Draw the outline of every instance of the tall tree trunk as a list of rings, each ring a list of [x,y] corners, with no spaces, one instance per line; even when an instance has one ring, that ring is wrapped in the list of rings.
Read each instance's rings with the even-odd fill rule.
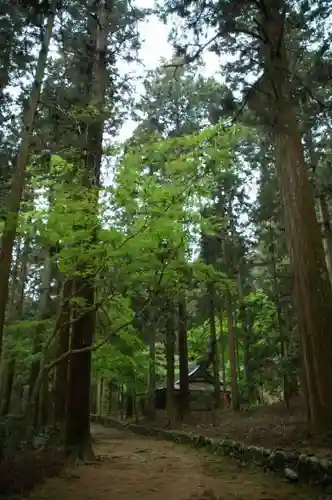
[[[180,378],[180,399],[178,407],[178,415],[180,420],[183,420],[189,409],[189,392],[188,369],[188,354],[187,331],[187,311],[185,294],[180,297],[178,307],[179,324],[178,331],[178,343]]]
[[[49,373],[46,369],[43,373],[43,377],[39,396],[38,423],[41,428],[45,427],[49,424],[50,420],[50,401],[49,378]]]
[[[237,378],[238,382],[241,382],[241,371],[240,352],[240,348],[239,339],[237,335],[235,337],[235,342],[236,360],[237,374]],[[236,324],[236,319],[233,319],[233,325]]]
[[[52,275],[52,266],[49,247],[45,247],[43,251],[43,268],[41,278],[40,296],[38,310],[38,321],[42,322],[49,317],[50,307],[50,286]],[[45,329],[44,325],[41,324],[36,327],[33,342],[33,353],[37,356],[42,352],[43,336]],[[41,363],[39,358],[32,362],[30,374],[29,387],[29,397],[32,395],[39,375]],[[35,404],[35,413],[33,421],[35,426],[37,426],[38,422],[40,399],[38,394]]]
[[[110,415],[112,414],[113,406],[113,395],[114,385],[111,379],[108,383],[108,409],[107,414]]]
[[[254,396],[253,398],[254,391],[251,373],[250,366],[250,332],[246,324],[244,322],[243,327],[243,360],[244,376],[247,387],[248,397],[248,402],[249,404],[253,402]]]
[[[91,350],[86,350],[71,355],[69,363],[69,373],[66,414],[65,444],[67,454],[83,460],[92,458],[93,454],[90,437],[90,385],[91,363]],[[74,317],[75,321],[72,326],[71,346],[71,350],[80,350],[90,348],[93,340],[93,334],[95,327],[95,315],[90,312],[94,304],[94,292],[92,288],[85,278],[76,277],[74,282],[75,290],[79,290],[79,298],[84,297],[86,312],[79,310],[74,312]]]
[[[91,350],[87,350],[92,346],[95,326],[94,291],[94,278],[89,276],[85,277],[79,276],[75,277],[75,284],[76,296],[84,301],[87,307],[86,311],[79,320],[72,325],[72,349],[86,349],[86,351],[72,356],[70,361],[65,443],[67,453],[82,458],[93,455],[90,437],[90,400]],[[97,205],[102,153],[102,144],[104,121],[105,96],[108,83],[107,64],[106,58],[107,52],[107,39],[110,31],[113,12],[113,3],[107,4],[104,0],[100,0],[94,3],[94,12],[89,13],[87,30],[90,35],[89,46],[87,53],[89,68],[85,87],[87,102],[95,107],[99,113],[92,121],[83,127],[86,133],[86,153],[84,161],[82,185],[94,194]],[[79,418],[80,424],[76,424]],[[84,142],[85,137],[81,136]],[[92,235],[94,240],[96,235]]]
[[[133,411],[136,425],[137,423],[138,425],[138,418],[139,420],[138,411],[137,397],[136,388],[136,377],[134,377],[132,393],[133,403]]]
[[[118,408],[120,415],[120,419],[123,420],[124,416],[124,390],[123,385],[121,385],[119,386],[118,397]]]
[[[332,282],[332,231],[329,210],[324,193],[319,186],[316,185],[316,179],[314,175],[314,189],[316,196],[318,219],[322,227],[322,232],[323,244],[327,269],[329,274],[330,282]],[[310,162],[310,166],[313,172],[315,174],[318,164],[319,157],[315,151],[312,129],[309,125],[309,129],[305,135],[305,143],[308,153]]]
[[[156,340],[155,327],[149,323],[150,328],[149,335],[149,361],[148,384],[148,416],[150,420],[155,420],[156,416],[156,364],[156,349],[155,342]]]
[[[241,267],[240,266],[237,278],[237,285],[239,297],[239,315],[242,319],[243,348],[243,364],[244,378],[247,388],[247,394],[248,404],[250,405],[254,398],[254,393],[253,380],[251,371],[250,366],[250,340],[251,326],[248,321],[248,317],[247,310],[244,300],[242,273]],[[237,361],[238,367],[240,363],[239,356],[239,344],[237,341]]]
[[[97,414],[98,409],[97,406],[97,388],[95,383],[93,382],[91,382],[90,387],[90,412],[93,414]]]
[[[175,377],[175,343],[176,337],[175,332],[174,303],[170,300],[168,301],[167,316],[167,322],[165,336],[166,334],[166,351],[167,373],[167,393],[166,397],[167,413],[170,426],[174,423],[175,417],[175,393],[174,389]]]
[[[126,419],[130,419],[133,417],[134,413],[134,412],[133,392],[131,388],[127,388],[126,393]]]
[[[9,410],[10,400],[14,378],[15,363],[13,355],[4,348],[0,361],[0,415],[5,416]],[[11,274],[11,295],[8,306],[8,322],[15,321],[15,314],[14,314],[16,298],[16,292],[21,256],[20,240],[18,241],[16,247],[17,256]],[[4,339],[4,345],[6,340]]]
[[[103,394],[104,384],[104,380],[102,377],[101,379],[97,381],[97,392],[96,390],[97,398],[97,415],[101,416],[103,411]]]
[[[237,373],[236,350],[236,342],[234,329],[233,322],[233,313],[232,309],[231,296],[229,291],[226,291],[225,298],[225,306],[227,315],[228,335],[228,346],[230,366],[231,388],[231,401],[232,409],[236,411],[239,410],[240,406],[238,390]]]
[[[304,157],[301,134],[298,125],[295,105],[290,84],[290,73],[284,35],[285,21],[285,0],[269,0],[261,10],[260,26],[262,38],[267,42],[261,45],[261,53],[264,64],[264,72],[259,82],[259,87],[263,92],[254,92],[255,101],[251,105],[265,121],[267,117],[266,108],[270,111],[269,116],[272,136],[275,148],[276,166],[284,212],[291,262],[294,273],[295,288],[295,300],[299,324],[301,330],[303,359],[305,370],[310,404],[311,422],[317,429],[330,428],[332,424],[332,387],[330,381],[332,377],[332,330],[330,316],[332,297],[331,284],[327,270],[321,235],[315,212],[313,189],[309,182],[307,166]]]
[[[220,344],[221,364],[222,382],[223,390],[226,391],[227,389],[226,365],[226,339],[224,334],[223,325],[223,317],[222,312],[220,312],[219,317],[219,328],[220,334],[219,332]]]
[[[332,229],[330,216],[327,201],[326,203],[326,198],[324,194],[320,194],[318,198],[318,204],[320,216],[323,228],[323,244],[325,252],[326,262],[331,284],[332,282]]]
[[[27,268],[29,252],[29,240],[26,236],[24,240],[22,251],[18,253],[17,260],[13,271],[12,280],[11,297],[8,310],[8,322],[21,321],[23,313],[24,294],[27,277]],[[8,358],[4,364],[5,369],[3,382],[4,384],[1,389],[1,415],[4,416],[9,413],[12,393],[14,382],[16,361],[13,354],[9,354]]]
[[[9,413],[10,407],[11,398],[13,386],[15,373],[15,359],[13,356],[9,361],[6,366],[6,370],[4,372],[4,385],[2,389],[1,408],[0,414],[2,417],[7,415]]]
[[[212,352],[212,365],[214,385],[214,405],[215,409],[220,408],[221,404],[220,389],[219,366],[219,357],[216,330],[215,313],[216,315],[215,298],[215,288],[213,282],[209,286],[208,295],[209,293],[209,313],[210,333]]]
[[[64,281],[62,288],[62,295],[60,307],[59,332],[58,337],[57,358],[68,352],[70,343],[70,321],[71,311],[70,298],[73,292],[73,283],[71,279]],[[65,357],[56,367],[55,376],[54,399],[54,423],[64,423],[66,412],[66,401],[67,393],[66,389],[68,381],[68,357]]]
[[[315,213],[313,191],[309,182],[296,115],[289,88],[285,78],[288,67],[285,47],[282,39],[278,61],[284,69],[274,74],[280,100],[275,101],[278,120],[275,131],[276,163],[285,213],[286,226],[289,239],[292,265],[297,283],[296,290],[299,306],[298,315],[302,317],[303,331],[302,331],[305,356],[305,365],[309,391],[318,391],[310,394],[312,421],[317,428],[332,427],[332,387],[330,381],[332,377],[332,330],[330,316],[332,297],[331,283],[328,276],[320,232]],[[273,33],[275,42],[275,28],[285,21],[280,18],[280,14],[271,9],[274,23]],[[270,52],[269,57],[271,64],[276,63],[274,53]]]
[[[271,259],[272,275],[273,291],[274,299],[276,310],[276,316],[280,342],[280,353],[282,361],[286,360],[285,359],[286,344],[285,331],[280,300],[279,288],[277,276],[276,257],[275,246],[274,239],[272,231],[272,227],[270,225],[270,251]],[[281,382],[283,394],[283,398],[287,408],[289,408],[289,387],[287,375],[285,371],[285,367],[283,367],[282,379]]]
[[[41,87],[44,76],[49,48],[53,30],[57,3],[58,0],[53,0],[51,4],[39,55],[33,84],[26,113],[24,115],[20,146],[17,154],[10,194],[8,197],[7,208],[8,212],[5,223],[1,240],[0,261],[0,356],[2,351],[3,336],[8,295],[9,280],[12,257],[13,246],[16,234],[21,200],[25,182],[25,171],[28,160],[30,144],[33,131],[36,112],[40,96]]]

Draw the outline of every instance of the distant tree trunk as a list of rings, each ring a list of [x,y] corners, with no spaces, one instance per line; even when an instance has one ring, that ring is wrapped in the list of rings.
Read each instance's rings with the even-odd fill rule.
[[[7,368],[4,372],[5,376],[3,377],[5,382],[2,391],[1,411],[0,413],[2,417],[7,415],[9,413],[10,407],[11,398],[13,386],[15,373],[15,358],[11,358],[7,364]]]
[[[308,172],[303,152],[302,139],[297,120],[295,105],[289,80],[290,73],[284,35],[285,15],[285,0],[266,3],[261,10],[261,34],[267,42],[260,47],[265,69],[260,84],[264,91],[259,98],[260,103],[256,109],[266,121],[266,109],[270,109],[271,131],[275,148],[277,173],[284,210],[292,266],[294,271],[297,311],[302,338],[303,353],[310,404],[311,421],[317,429],[332,428],[332,351],[331,318],[332,291],[326,264],[321,235],[315,212],[313,190],[308,178]]]
[[[314,175],[314,185],[316,197],[318,219],[322,227],[322,238],[327,269],[329,274],[330,282],[332,282],[332,230],[329,209],[324,192],[316,184],[316,180]],[[308,153],[310,162],[310,166],[314,174],[318,165],[319,156],[315,152],[312,130],[310,126],[304,138]]]
[[[44,33],[37,63],[34,80],[31,91],[27,110],[24,116],[20,143],[16,159],[11,189],[8,199],[7,205],[8,215],[6,218],[1,240],[0,271],[0,356],[2,351],[3,336],[7,303],[10,272],[12,260],[12,254],[14,242],[16,235],[21,200],[25,182],[25,171],[28,160],[30,144],[34,126],[35,117],[40,96],[41,87],[44,76],[49,48],[53,30],[57,3],[57,0],[52,0],[50,7],[46,26],[44,29]]]
[[[272,231],[272,227],[270,227],[270,250],[272,273],[272,278],[274,299],[276,310],[276,316],[279,333],[280,343],[280,352],[281,358],[284,363],[285,360],[285,353],[286,345],[285,330],[283,322],[282,311],[280,300],[279,287],[278,283],[276,262],[275,245]],[[283,399],[287,408],[289,408],[289,385],[287,375],[285,371],[285,367],[283,367],[283,371],[281,379],[281,383],[283,394]]]
[[[28,273],[28,263],[31,243],[29,238],[25,236],[22,252],[20,258],[20,265],[18,277],[17,282],[17,286],[14,286],[13,291],[13,297],[11,302],[13,305],[13,309],[12,314],[8,310],[8,319],[17,321],[22,319],[23,314],[23,310],[25,290]]]
[[[251,371],[250,368],[250,333],[248,330],[247,325],[244,325],[243,332],[243,359],[244,375],[248,391],[248,401],[250,405],[255,398],[254,397],[255,392],[254,390]]]
[[[121,385],[119,386],[118,399],[118,407],[120,415],[120,419],[123,420],[124,416],[124,390],[123,385]]]
[[[323,242],[325,253],[327,267],[329,274],[330,280],[332,283],[332,229],[330,216],[327,202],[324,194],[320,194],[318,198],[318,203],[320,215],[323,227]]]
[[[50,310],[50,286],[52,275],[52,266],[49,247],[45,247],[43,250],[43,268],[41,278],[40,296],[38,310],[38,321],[41,322],[48,318]],[[32,395],[39,375],[41,363],[39,358],[32,362],[30,373],[29,388],[29,397]],[[43,336],[45,328],[43,324],[36,326],[33,342],[33,352],[35,356],[41,353],[43,340]],[[35,402],[35,415],[33,421],[36,428],[38,424],[39,407],[40,403],[39,393]]]
[[[237,285],[239,297],[239,315],[242,321],[243,349],[243,366],[244,378],[247,388],[247,394],[248,404],[250,405],[255,398],[255,389],[253,383],[253,381],[250,364],[250,341],[251,325],[248,319],[248,315],[246,305],[244,299],[242,271],[240,266],[237,278]],[[239,355],[238,353],[237,361],[238,365],[240,364]],[[237,342],[238,349],[239,351],[239,342]]]
[[[166,333],[165,331],[166,339],[166,351],[167,373],[167,394],[166,399],[168,420],[170,425],[174,424],[175,416],[175,393],[174,389],[175,377],[175,343],[176,337],[175,332],[174,309],[174,305],[172,301],[168,299]]]
[[[238,382],[242,381],[241,380],[241,370],[240,351],[240,345],[238,336],[236,334],[235,338],[236,356],[237,377]],[[236,324],[236,319],[233,320],[233,325]]]
[[[156,353],[155,342],[156,338],[155,325],[149,322],[148,327],[150,328],[149,335],[149,360],[148,383],[148,404],[147,413],[150,420],[155,420],[156,416],[156,400],[155,396],[156,390]]]
[[[135,420],[135,423],[138,424],[139,417],[138,414],[137,396],[136,391],[136,381],[134,381],[133,390],[132,389],[133,405],[133,412]]]
[[[220,341],[221,365],[222,379],[223,391],[227,390],[227,386],[226,367],[226,338],[224,334],[223,327],[223,316],[221,311],[219,314],[219,322],[220,328],[219,326],[220,331],[219,335]]]
[[[130,419],[133,417],[134,411],[133,396],[132,389],[128,389],[127,387],[126,396],[126,419]]]
[[[189,392],[188,369],[188,354],[187,331],[187,311],[185,294],[179,299],[178,310],[179,315],[178,342],[179,358],[180,380],[180,399],[178,407],[178,417],[182,421],[189,410]]]
[[[27,276],[27,264],[29,252],[29,243],[27,238],[25,238],[22,250],[18,252],[17,259],[13,270],[12,277],[11,296],[8,311],[8,321],[11,322],[22,320],[24,297],[24,293]],[[1,400],[1,405],[0,412],[1,416],[5,416],[9,413],[13,387],[14,383],[16,362],[14,354],[9,353],[7,357],[5,354],[4,358],[9,358],[3,360],[2,365]]]
[[[100,415],[103,415],[104,404],[104,400],[105,384],[105,379],[103,378],[101,378],[100,383]]]
[[[236,411],[239,410],[240,406],[238,391],[237,373],[236,350],[236,343],[234,331],[233,320],[233,314],[232,309],[231,296],[228,290],[225,295],[225,304],[227,316],[228,334],[228,346],[230,365],[231,387],[231,401],[232,409]]]
[[[101,416],[102,414],[102,402],[103,384],[103,379],[98,379],[96,385],[96,411],[97,415]]]
[[[219,359],[217,341],[216,329],[215,316],[216,312],[215,301],[215,288],[213,283],[211,283],[208,288],[209,302],[209,312],[210,334],[212,350],[212,364],[214,384],[214,405],[216,409],[220,408],[221,404],[220,382],[219,373]]]
[[[97,401],[97,388],[94,382],[91,382],[90,387],[90,410],[92,414],[96,414],[96,416],[98,412]]]
[[[299,379],[300,377],[300,387],[305,404],[306,418],[307,423],[308,427],[308,431],[312,426],[312,422],[311,405],[309,389],[307,376],[304,364],[300,368]],[[302,341],[300,334],[300,344],[301,358],[305,360],[305,354],[303,345]],[[300,324],[299,327],[300,330]]]
[[[108,415],[111,415],[112,413],[113,407],[112,403],[113,399],[113,391],[114,385],[113,387],[113,382],[110,380],[108,383]]]
[[[70,280],[64,280],[62,287],[60,309],[59,327],[57,353],[56,356],[58,358],[68,352],[70,343],[70,325],[71,309],[70,298],[73,292],[73,282]],[[67,357],[57,364],[55,374],[54,399],[54,423],[63,423],[65,419],[68,376],[68,357]]]
[[[39,399],[39,410],[38,423],[42,428],[46,426],[50,421],[50,402],[49,379],[49,374],[46,369],[43,373],[43,378],[41,386],[40,394]]]

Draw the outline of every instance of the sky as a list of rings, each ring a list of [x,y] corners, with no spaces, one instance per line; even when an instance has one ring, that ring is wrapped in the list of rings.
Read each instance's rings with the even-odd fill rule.
[[[151,16],[148,21],[139,23],[138,28],[143,41],[139,54],[144,66],[132,63],[130,71],[133,77],[139,77],[143,77],[146,72],[155,68],[159,65],[161,58],[171,58],[173,53],[171,44],[168,41],[168,37],[171,27],[170,25],[166,25],[159,21],[156,16]],[[226,58],[221,58],[210,52],[205,51],[202,58],[205,65],[199,71],[206,77],[212,76],[222,81],[221,73],[223,61],[226,62]],[[119,133],[118,140],[121,142],[129,138],[132,134],[137,125],[133,120],[127,120],[122,127]],[[253,202],[257,195],[257,187],[256,182],[252,181],[246,187],[246,191],[250,201]],[[149,8],[154,6],[154,0],[136,0],[135,5],[142,7]],[[128,76],[128,64],[119,62],[118,65],[120,73]],[[143,87],[142,83],[135,83],[135,92],[137,99],[143,92]],[[105,183],[112,183],[112,177],[108,169],[108,173],[104,178]],[[240,217],[241,222],[245,227],[248,223],[248,218],[245,214]],[[193,253],[198,253],[198,248]],[[136,78],[132,79],[136,82]]]
[[[142,40],[142,45],[139,52],[139,56],[143,63],[144,67],[134,63],[131,65],[130,72],[134,77],[139,77],[143,77],[146,72],[155,68],[159,65],[161,58],[171,58],[173,53],[172,47],[168,40],[169,33],[172,26],[170,24],[166,25],[160,21],[156,16],[150,16],[148,21],[138,23],[138,27]],[[216,79],[223,80],[221,75],[222,65],[226,61],[226,57],[219,57],[211,52],[205,51],[202,57],[204,65],[199,71],[206,77],[212,76]],[[132,134],[137,125],[133,120],[127,120],[123,125],[117,138],[121,142],[129,138]],[[253,202],[257,195],[257,189],[256,182],[252,182],[245,187],[250,200]],[[135,5],[142,8],[154,8],[154,0],[135,0]],[[119,62],[118,67],[121,74],[128,76],[128,63],[123,62]],[[143,84],[138,82],[134,86],[137,99],[143,92]],[[111,182],[110,172],[105,179],[106,183]],[[242,221],[246,226],[247,217],[245,217]],[[136,78],[132,79],[136,82]]]
[[[158,20],[156,16],[151,16],[148,21],[138,23],[138,27],[143,41],[139,55],[145,67],[143,68],[136,64],[131,64],[131,73],[135,76],[143,76],[147,71],[155,68],[159,65],[161,58],[171,58],[172,54],[172,47],[168,41],[168,35],[170,31],[170,26],[164,24]],[[205,65],[200,72],[205,76],[216,76],[216,71],[220,70],[220,60],[212,53],[206,52],[203,57]],[[119,140],[122,141],[130,137],[136,125],[133,120],[127,120],[123,126],[119,134]],[[136,0],[135,5],[142,8],[152,8],[154,5],[154,0]],[[119,71],[124,75],[128,75],[128,64],[124,62],[118,62]],[[135,86],[137,98],[143,91],[143,85],[138,82]]]

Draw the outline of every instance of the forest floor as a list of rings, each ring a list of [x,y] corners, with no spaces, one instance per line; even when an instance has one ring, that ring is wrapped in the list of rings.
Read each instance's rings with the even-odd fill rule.
[[[29,496],[29,500],[71,500],[75,498],[82,500],[140,500],[144,499],[151,500],[233,500],[275,500],[288,499],[308,500],[323,499],[321,495],[315,493],[307,487],[285,483],[279,478],[264,474],[260,471],[244,467],[235,461],[229,459],[212,456],[185,446],[135,435],[130,432],[104,428],[96,425],[92,427],[95,451],[98,457],[95,463],[77,464],[74,468],[64,469],[59,477],[48,479]]]
[[[310,454],[327,457],[332,456],[332,436],[317,434],[309,434],[306,426],[304,406],[299,398],[291,402],[290,410],[286,409],[284,403],[279,403],[243,410],[239,412],[235,412],[230,409],[222,409],[218,412],[208,411],[200,411],[192,412],[184,423],[176,423],[173,428],[202,435],[207,437],[236,440],[251,445],[261,446],[272,449],[278,448],[301,451]],[[158,411],[156,420],[152,425],[163,428],[168,427],[168,419],[165,411]]]

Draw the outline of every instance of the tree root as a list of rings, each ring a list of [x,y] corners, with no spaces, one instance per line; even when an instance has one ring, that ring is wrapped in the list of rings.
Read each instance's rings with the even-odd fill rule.
[[[92,463],[96,462],[96,457],[93,450],[91,441],[90,439],[84,442],[69,450],[67,452],[68,459],[70,463],[84,462],[85,463]]]

